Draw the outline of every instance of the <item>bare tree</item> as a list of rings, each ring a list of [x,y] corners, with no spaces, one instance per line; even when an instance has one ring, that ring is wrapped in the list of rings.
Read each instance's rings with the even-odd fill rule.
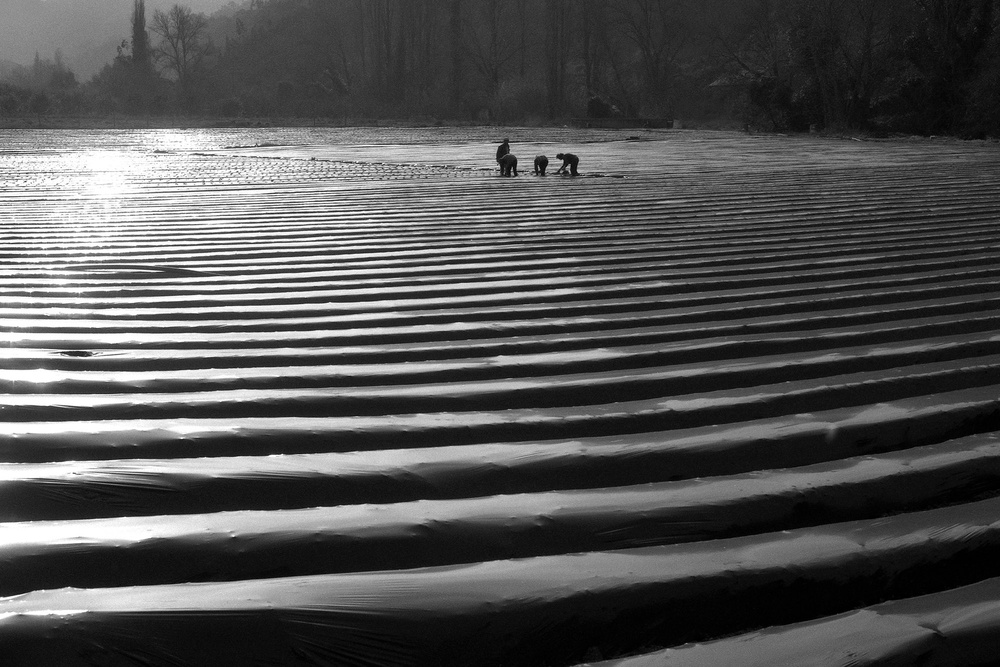
[[[158,61],[164,64],[165,69],[175,76],[181,93],[186,96],[190,91],[191,82],[209,50],[206,28],[207,22],[204,15],[194,13],[190,8],[175,5],[166,12],[157,9],[154,13],[151,30],[161,37],[161,43],[154,53]]]
[[[688,19],[693,3],[688,0],[622,0],[615,5],[617,27],[624,39],[633,46],[637,53],[637,68],[641,76],[641,83],[638,87],[644,94],[640,96],[659,113],[670,112],[676,101],[674,88],[677,63],[694,30]]]
[[[918,70],[923,81],[916,99],[912,102],[923,118],[923,130],[932,133],[951,131],[962,123],[970,91],[976,79],[982,76],[984,64],[989,64],[988,53],[991,38],[1000,30],[1000,4],[995,0],[914,0],[917,16],[917,28],[906,45],[908,59]],[[997,64],[992,64],[995,77]]]
[[[750,78],[786,78],[791,65],[788,40],[789,27],[788,18],[790,11],[789,0],[749,0],[727,13],[723,7],[714,7],[715,11],[708,28],[724,58],[733,64],[740,73]]]
[[[547,88],[547,103],[549,118],[555,118],[563,115],[565,104],[565,97],[567,52],[569,48],[568,21],[568,6],[560,0],[545,0],[545,51],[548,70],[546,74]]]
[[[874,99],[888,95],[887,81],[895,77],[902,54],[901,46],[910,29],[904,13],[905,6],[892,0],[853,0],[849,17],[850,26],[841,42],[848,95],[846,113],[848,125],[852,127],[862,127],[867,126]]]
[[[451,0],[449,7],[450,14],[449,27],[451,70],[451,106],[453,111],[457,112],[462,106],[464,82],[463,71],[463,63],[464,59],[462,34],[462,5],[461,0]]]
[[[145,0],[134,0],[133,14],[131,22],[132,26],[131,56],[133,65],[142,72],[149,72],[151,65],[151,58],[148,35],[146,28]]]
[[[359,3],[361,10],[361,28],[366,51],[365,60],[371,69],[368,77],[377,97],[392,99],[399,97],[399,82],[392,77],[397,61],[397,42],[394,38],[398,9],[397,3],[386,0],[365,0]]]
[[[478,4],[479,15],[475,17],[470,17],[467,30],[466,52],[474,66],[496,91],[499,88],[503,75],[518,54],[517,41],[511,30],[512,22],[508,16],[509,10],[507,4],[491,0],[487,0]]]

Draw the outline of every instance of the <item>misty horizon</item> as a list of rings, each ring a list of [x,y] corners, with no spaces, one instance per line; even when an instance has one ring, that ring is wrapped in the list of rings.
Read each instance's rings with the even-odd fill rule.
[[[848,0],[853,10],[830,14],[826,4],[719,0],[691,3],[668,0],[610,0],[598,3],[402,2],[268,0],[252,4],[247,0],[145,0],[14,0],[6,30],[19,33],[0,53],[29,67],[0,66],[2,115],[18,125],[49,123],[68,118],[208,116],[243,124],[266,118],[360,119],[399,118],[534,124],[588,118],[605,123],[675,124],[801,132],[857,130],[879,136],[902,133],[980,138],[998,135],[1000,100],[1000,0],[876,3]],[[168,18],[160,9],[182,8]]]
[[[60,52],[64,63],[81,82],[89,79],[115,58],[117,46],[130,37],[130,21],[134,0],[5,0],[6,5],[0,25],[0,63],[11,65],[30,66],[36,54],[43,59],[54,59],[56,51]],[[165,10],[176,4],[188,7],[197,12],[210,14],[230,4],[233,0],[147,0],[147,12],[151,15],[157,9]]]

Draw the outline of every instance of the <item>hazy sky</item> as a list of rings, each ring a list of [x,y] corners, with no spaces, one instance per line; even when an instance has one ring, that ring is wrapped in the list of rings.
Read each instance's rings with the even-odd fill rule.
[[[78,81],[86,81],[104,65],[115,57],[117,44],[130,37],[133,0],[0,0],[0,60],[27,65],[32,62],[36,51],[44,58],[52,58],[56,49],[61,49],[66,63],[76,73]],[[195,11],[210,13],[228,4],[232,0],[146,0],[147,23],[156,9],[167,9],[175,4],[189,7]]]

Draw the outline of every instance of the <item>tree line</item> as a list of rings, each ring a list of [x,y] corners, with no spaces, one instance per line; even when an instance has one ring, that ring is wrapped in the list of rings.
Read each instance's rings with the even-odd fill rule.
[[[110,62],[91,81],[79,84],[61,61],[37,60],[21,80],[0,85],[0,113],[195,114],[232,118],[303,117],[350,121],[386,118],[450,122],[521,123],[565,122],[583,118],[676,119],[773,131],[842,130],[990,136],[1000,135],[1000,0],[245,0],[205,17],[179,4],[147,16],[144,0],[134,0],[131,15],[122,19],[129,31]]]

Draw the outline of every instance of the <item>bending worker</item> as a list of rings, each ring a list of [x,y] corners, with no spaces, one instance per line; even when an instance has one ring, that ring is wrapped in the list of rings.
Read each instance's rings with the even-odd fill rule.
[[[557,159],[563,160],[563,165],[555,172],[558,174],[566,173],[568,167],[570,175],[574,176],[578,175],[578,169],[579,159],[576,155],[569,153],[560,153],[556,155]]]
[[[544,155],[537,155],[534,159],[534,172],[536,175],[540,175],[544,176],[546,169],[548,165],[548,158]]]
[[[517,176],[517,157],[510,153],[506,153],[499,161],[501,173],[502,176]]]

